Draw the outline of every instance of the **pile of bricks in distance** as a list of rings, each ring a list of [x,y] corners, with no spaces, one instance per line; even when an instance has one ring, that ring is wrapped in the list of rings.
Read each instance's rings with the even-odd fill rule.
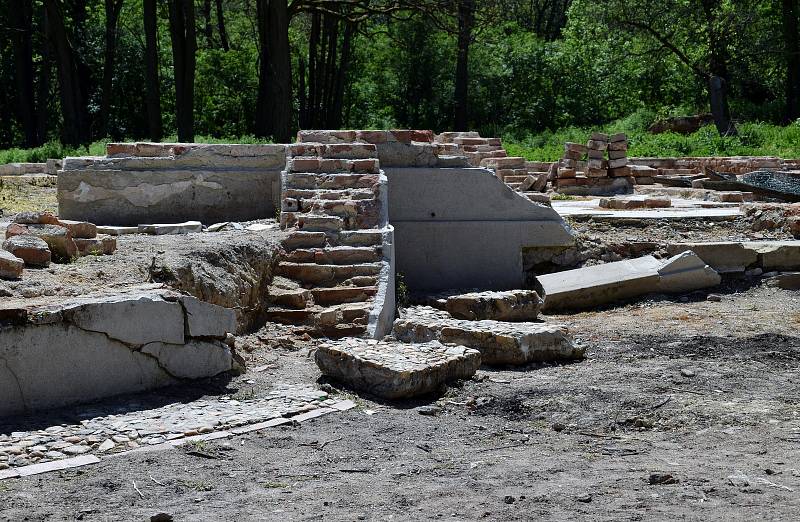
[[[435,136],[434,139],[438,146],[440,154],[455,154],[462,152],[467,158],[471,166],[480,166],[483,160],[489,158],[499,158],[507,156],[507,152],[503,149],[500,138],[485,138],[480,136],[478,132],[471,131],[467,132],[444,132]]]
[[[610,136],[600,132],[592,134],[586,145],[567,142],[563,158],[559,162],[559,167],[557,173],[557,186],[604,184],[607,178],[631,177],[631,170],[628,165],[627,151],[628,147],[627,137],[623,132]]]

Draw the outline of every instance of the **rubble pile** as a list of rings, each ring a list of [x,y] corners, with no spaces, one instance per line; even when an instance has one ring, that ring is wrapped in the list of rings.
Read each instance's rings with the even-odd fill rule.
[[[2,244],[2,257],[0,257],[0,278],[17,279],[21,277],[23,267],[46,268],[51,262],[68,263],[81,256],[96,255],[112,255],[116,249],[116,241],[112,236],[98,235],[96,227],[93,223],[60,219],[48,212],[23,212],[18,214],[6,229],[5,240]]]

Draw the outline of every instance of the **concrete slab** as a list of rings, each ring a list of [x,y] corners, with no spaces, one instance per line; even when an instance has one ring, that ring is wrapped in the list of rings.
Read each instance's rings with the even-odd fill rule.
[[[662,265],[657,259],[651,256],[647,256],[639,258],[538,276],[538,285],[545,296],[544,311],[571,309],[585,309],[619,300],[630,298],[656,291],[660,278],[658,272]]]
[[[766,241],[762,242],[747,242],[743,244],[745,248],[752,249],[756,251],[758,259],[758,264],[764,271],[779,270],[800,270],[800,241]]]
[[[683,251],[669,259],[661,260],[648,256],[539,276],[537,278],[538,284],[545,295],[544,311],[572,309],[585,309],[654,292],[671,293],[682,293],[715,286],[720,283],[721,277],[699,257],[690,251]]]
[[[684,242],[682,243],[675,243],[667,246],[667,250],[670,255],[675,255],[690,250],[718,272],[723,273],[744,272],[748,267],[756,265],[759,256],[755,249],[738,242]]]
[[[658,271],[659,276],[658,291],[668,293],[682,293],[716,286],[721,283],[721,276],[692,251],[686,251],[663,262],[662,266]]]

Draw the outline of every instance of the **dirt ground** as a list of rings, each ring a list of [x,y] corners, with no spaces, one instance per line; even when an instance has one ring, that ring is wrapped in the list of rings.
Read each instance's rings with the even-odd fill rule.
[[[800,422],[798,418],[800,349],[800,295],[764,285],[737,283],[720,290],[721,302],[710,302],[695,294],[688,301],[655,297],[590,313],[545,318],[568,323],[589,354],[581,363],[512,369],[482,369],[474,379],[448,389],[443,395],[412,403],[386,404],[336,388],[320,379],[319,384],[340,397],[355,399],[359,407],[295,426],[273,428],[207,445],[217,459],[198,458],[180,449],[135,453],[81,469],[0,482],[0,520],[144,520],[163,511],[178,520],[528,520],[534,518],[604,520],[677,519],[790,520],[800,515]],[[224,390],[259,394],[276,382],[315,382],[320,376],[308,353],[315,343],[295,339],[275,326],[239,339],[247,348],[250,365],[267,369],[235,378]],[[650,484],[652,479],[675,483]]]
[[[322,378],[311,357],[316,341],[298,337],[284,327],[269,325],[236,340],[252,371],[229,380],[213,380],[159,393],[177,401],[192,401],[207,396],[261,397],[279,383],[314,383],[337,398],[354,400],[358,407],[299,424],[270,428],[225,440],[206,442],[201,453],[173,447],[106,458],[94,466],[0,482],[0,521],[55,521],[59,520],[142,521],[163,512],[177,520],[555,520],[797,520],[800,516],[800,334],[800,293],[773,288],[766,280],[741,278],[712,290],[720,299],[708,300],[706,292],[671,297],[653,296],[585,313],[545,317],[547,322],[568,324],[577,341],[587,347],[587,359],[573,364],[481,369],[473,379],[447,388],[437,395],[413,402],[389,403],[349,391]],[[213,285],[230,266],[246,266],[232,281],[248,281],[250,271],[264,270],[257,260],[270,255],[279,235],[267,231],[264,250],[248,250],[242,233],[223,233],[195,252],[196,246],[175,248],[173,238],[122,238],[117,258],[90,258],[37,275],[29,284],[46,289],[61,281],[89,290],[104,275],[118,283],[147,281],[156,274],[165,281],[190,283],[198,293],[229,292]],[[579,224],[580,234],[615,241],[663,241],[663,227],[610,230]],[[714,227],[712,236],[692,224],[692,230],[676,228],[674,234],[689,233],[692,240],[712,240],[736,230]],[[125,398],[119,398],[91,406],[113,412]],[[5,287],[16,297],[25,286]],[[61,422],[55,415],[40,422]]]

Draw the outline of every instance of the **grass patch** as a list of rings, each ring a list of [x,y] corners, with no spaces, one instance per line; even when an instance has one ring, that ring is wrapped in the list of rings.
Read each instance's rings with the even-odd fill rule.
[[[593,130],[611,133],[627,132],[629,140],[629,156],[638,157],[743,156],[775,156],[783,158],[797,158],[800,154],[800,122],[795,122],[784,127],[765,123],[739,123],[738,128],[739,136],[721,137],[713,125],[708,125],[689,135],[672,133],[650,134],[643,122],[631,117],[614,122],[608,125],[591,128],[574,127],[521,136],[515,134],[502,137],[504,146],[510,156],[521,156],[532,161],[556,161],[562,157],[564,142],[585,143]]]

